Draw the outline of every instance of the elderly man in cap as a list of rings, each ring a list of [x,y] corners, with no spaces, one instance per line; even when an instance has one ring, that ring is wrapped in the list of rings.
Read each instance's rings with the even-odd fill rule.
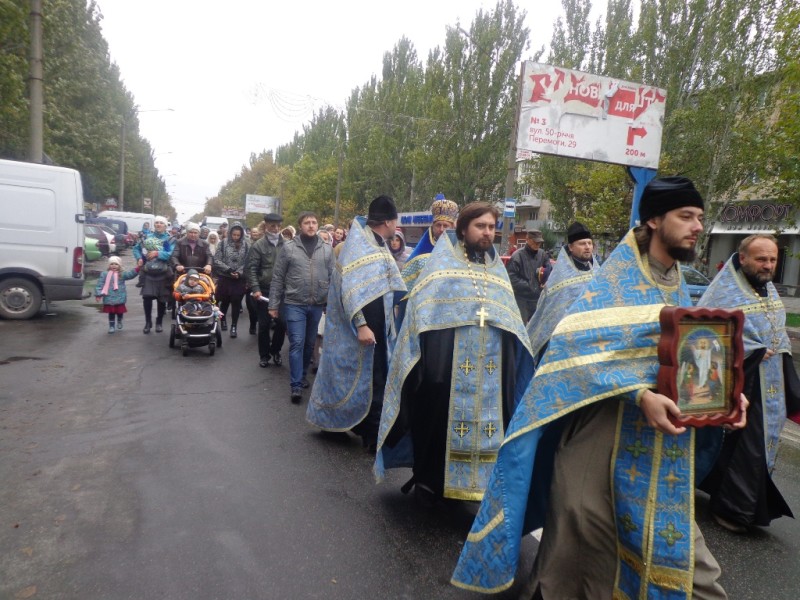
[[[282,320],[276,319],[275,327],[272,331],[273,317],[268,313],[270,288],[277,257],[283,246],[284,240],[280,233],[282,217],[275,213],[264,214],[265,229],[263,237],[257,240],[250,248],[245,265],[245,271],[251,296],[255,302],[257,317],[259,364],[261,368],[267,368],[271,359],[276,366],[282,365],[281,351],[285,338],[285,326]],[[270,341],[270,331],[273,337]]]
[[[578,298],[592,278],[595,265],[593,254],[594,246],[590,231],[582,223],[576,222],[569,226],[567,233],[567,243],[560,251],[556,264],[548,278],[538,302],[537,309],[527,325],[527,331],[530,338],[533,357],[533,365],[522,365],[521,372],[528,371],[527,376],[531,375],[529,367],[535,368],[544,352],[554,329],[572,303]]]
[[[186,228],[187,234],[176,243],[170,262],[178,274],[182,273],[187,269],[191,268],[202,270],[207,274],[212,272],[213,258],[210,253],[208,242],[200,238],[200,226],[195,223],[189,223]]]
[[[546,253],[542,248],[544,238],[539,230],[529,230],[526,236],[526,246],[521,250],[514,253],[507,265],[507,269],[517,303],[524,323],[528,322],[535,311],[540,297],[545,275],[549,273],[550,263]]]
[[[555,329],[538,369],[515,411],[488,488],[453,577],[453,584],[472,590],[497,591],[511,586],[517,569],[522,535],[543,526],[542,538],[526,592],[527,598],[685,598],[722,599],[727,597],[717,581],[720,570],[695,522],[695,460],[703,465],[702,445],[695,446],[696,429],[673,425],[669,418],[681,416],[675,401],[657,392],[659,315],[664,305],[692,305],[677,262],[693,260],[696,241],[703,229],[703,200],[691,181],[680,176],[653,180],[645,189],[641,203],[641,225],[629,231]],[[744,428],[746,412],[731,428]],[[747,401],[742,395],[739,406],[746,411]],[[708,435],[720,430],[706,427]]]
[[[370,204],[367,219],[359,216],[354,220],[333,274],[328,302],[324,336],[325,348],[311,394],[307,411],[307,421],[326,431],[343,432],[351,429],[362,438],[365,447],[374,451],[376,445],[390,352],[396,336],[393,315],[393,300],[395,291],[406,291],[398,269],[386,243],[395,233],[398,215],[393,198],[378,195]]]

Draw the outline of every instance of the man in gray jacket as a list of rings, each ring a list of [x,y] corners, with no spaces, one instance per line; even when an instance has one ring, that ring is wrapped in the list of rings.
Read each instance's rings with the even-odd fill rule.
[[[271,358],[276,366],[280,366],[282,362],[280,351],[285,339],[285,326],[278,318],[275,323],[275,327],[270,341],[270,332],[273,320],[268,311],[271,284],[275,263],[284,243],[283,238],[280,234],[282,218],[279,214],[269,213],[264,216],[265,226],[265,235],[251,246],[246,260],[245,271],[251,294],[255,302],[258,325],[258,348],[260,360],[259,364],[263,368],[268,367]]]
[[[548,270],[549,264],[546,254],[541,247],[544,242],[541,232],[537,230],[527,231],[526,246],[513,254],[507,265],[507,269],[517,303],[524,323],[528,322],[535,311],[544,282],[541,276]]]
[[[314,213],[304,212],[298,217],[299,234],[284,244],[274,268],[270,291],[269,314],[277,319],[279,306],[283,302],[290,344],[289,364],[290,370],[291,401],[298,404],[302,397],[302,389],[310,387],[305,375],[312,357],[319,322],[326,307],[330,280],[334,266],[332,247],[317,236],[318,220]]]

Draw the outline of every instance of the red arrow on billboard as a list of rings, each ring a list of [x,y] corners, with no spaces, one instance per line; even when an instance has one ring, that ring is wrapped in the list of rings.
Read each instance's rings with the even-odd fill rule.
[[[628,132],[627,141],[627,145],[631,147],[634,143],[636,137],[644,137],[648,134],[644,127],[629,127]]]

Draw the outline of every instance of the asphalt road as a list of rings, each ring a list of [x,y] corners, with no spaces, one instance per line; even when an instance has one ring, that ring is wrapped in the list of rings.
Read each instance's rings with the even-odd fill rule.
[[[325,438],[304,422],[305,400],[299,407],[289,402],[288,367],[259,369],[255,337],[247,335],[247,316],[236,341],[225,337],[223,347],[211,358],[205,349],[192,350],[188,358],[167,346],[167,333],[142,335],[143,315],[132,284],[125,330],[108,336],[105,316],[90,302],[59,302],[50,314],[25,323],[0,320],[0,598],[96,599],[479,598],[449,585],[449,577],[476,510],[475,504],[455,503],[431,511],[398,491],[410,473],[393,471],[385,482],[376,486],[371,473],[372,459],[352,436],[347,442]],[[724,571],[723,582],[731,598],[798,598],[795,577],[800,567],[800,524],[787,518],[747,537],[732,535],[707,520],[703,495],[699,494],[697,519]],[[776,479],[791,505],[800,511],[800,450],[786,444],[781,451]],[[522,572],[528,571],[537,543],[530,536],[524,544]],[[498,597],[516,597],[516,588]]]

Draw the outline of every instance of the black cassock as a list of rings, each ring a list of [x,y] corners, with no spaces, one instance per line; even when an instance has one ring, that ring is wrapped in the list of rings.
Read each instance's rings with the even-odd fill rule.
[[[752,354],[745,362],[745,382],[744,393],[750,403],[747,414],[747,424],[744,429],[731,432],[726,430],[721,451],[715,465],[699,487],[711,495],[710,507],[712,512],[729,521],[746,526],[768,526],[771,520],[784,516],[794,517],[791,510],[773,481],[767,465],[764,431],[763,408],[759,370],[759,365],[767,349],[763,349]],[[792,414],[800,410],[800,382],[789,354],[782,354],[787,414]]]
[[[386,445],[393,448],[410,429],[413,443],[413,478],[402,489],[407,493],[415,483],[429,488],[440,499],[443,494],[446,459],[447,429],[449,420],[452,362],[455,340],[455,328],[425,332],[420,335],[421,357],[405,380],[402,391],[400,412],[387,438]],[[518,350],[519,341],[512,333],[502,331],[502,389],[503,425],[505,431],[510,420],[515,396],[515,364],[517,355],[526,354]]]

